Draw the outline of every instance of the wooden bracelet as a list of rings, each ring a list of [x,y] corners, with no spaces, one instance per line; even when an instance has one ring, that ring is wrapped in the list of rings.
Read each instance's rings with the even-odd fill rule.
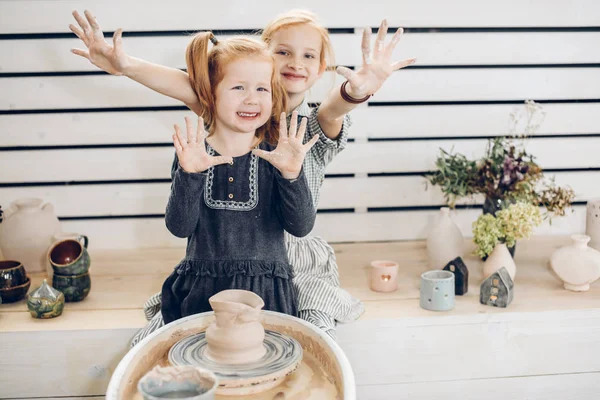
[[[368,95],[363,98],[359,99],[354,98],[349,95],[346,90],[346,85],[348,84],[348,80],[346,80],[341,86],[340,90],[340,94],[343,99],[347,102],[353,104],[359,104],[364,102],[368,100],[372,95]]]

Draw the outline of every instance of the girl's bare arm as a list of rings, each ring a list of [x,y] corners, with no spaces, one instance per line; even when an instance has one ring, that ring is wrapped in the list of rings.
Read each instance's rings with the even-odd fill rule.
[[[115,75],[123,75],[155,91],[167,96],[181,101],[197,114],[202,110],[197,97],[190,83],[187,73],[178,69],[151,63],[131,56],[125,53],[122,42],[122,30],[120,29],[115,32],[112,45],[105,41],[104,35],[94,16],[86,9],[84,18],[75,10],[73,15],[79,26],[71,24],[70,28],[81,40],[87,48],[86,50],[80,49],[71,49],[73,53],[87,59],[94,65],[108,73]]]

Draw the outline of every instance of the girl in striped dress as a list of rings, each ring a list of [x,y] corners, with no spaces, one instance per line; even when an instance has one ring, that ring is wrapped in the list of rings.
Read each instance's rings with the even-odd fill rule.
[[[402,34],[402,29],[397,30],[389,43],[385,43],[388,26],[385,20],[381,23],[372,52],[370,28],[365,29],[362,40],[362,66],[354,71],[344,67],[337,67],[336,72],[347,79],[342,85],[333,89],[318,107],[308,107],[306,93],[334,62],[332,46],[328,32],[309,11],[293,10],[274,19],[262,32],[262,38],[268,45],[275,58],[282,83],[288,95],[288,116],[295,110],[299,117],[309,118],[304,140],[305,144],[315,136],[319,138],[305,158],[303,166],[315,207],[317,206],[326,168],[333,158],[346,147],[351,120],[348,113],[376,92],[393,72],[414,63],[415,59],[391,62],[391,56]],[[313,323],[335,339],[336,322],[350,322],[355,320],[365,311],[362,303],[340,287],[338,267],[333,249],[322,238],[310,235],[300,239],[286,233],[286,242],[289,261],[294,270],[294,282],[298,295],[298,317]],[[84,19],[76,12],[72,13],[80,26],[69,25],[71,29],[87,46],[88,50],[72,49],[73,53],[86,58],[104,71],[117,75],[124,75],[158,92],[181,101],[198,114],[201,106],[186,72],[150,63],[127,55],[123,49],[120,29],[113,35],[113,46],[106,42],[95,18],[86,10]],[[149,324],[134,336],[132,346],[164,324],[160,310],[161,296],[157,293],[146,302],[144,311]]]

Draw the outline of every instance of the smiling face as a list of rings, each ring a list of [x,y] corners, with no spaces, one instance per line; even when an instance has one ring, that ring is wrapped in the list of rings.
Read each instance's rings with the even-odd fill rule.
[[[271,81],[273,70],[272,62],[262,57],[244,57],[227,63],[223,68],[223,78],[218,84],[215,90],[215,107],[216,111],[215,126],[217,130],[227,130],[231,132],[244,133],[253,132],[267,122],[271,116],[273,106]]]
[[[304,93],[313,86],[317,79],[321,77],[325,69],[321,64],[322,42],[321,36],[316,29],[306,24],[297,24],[277,30],[272,36],[270,40],[269,47],[275,58],[277,69],[280,73],[282,82],[289,96],[300,95],[304,96]]]

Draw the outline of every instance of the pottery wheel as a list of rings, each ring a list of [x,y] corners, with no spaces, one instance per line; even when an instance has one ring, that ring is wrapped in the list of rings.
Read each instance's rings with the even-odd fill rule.
[[[189,365],[198,366],[212,371],[219,379],[219,393],[230,395],[240,395],[260,392],[277,386],[285,376],[294,371],[302,360],[303,351],[301,345],[294,339],[275,331],[265,330],[265,338],[263,344],[265,348],[265,355],[256,361],[244,364],[220,364],[208,358],[206,352],[208,345],[204,332],[183,338],[170,348],[168,356],[169,362],[173,365]]]

